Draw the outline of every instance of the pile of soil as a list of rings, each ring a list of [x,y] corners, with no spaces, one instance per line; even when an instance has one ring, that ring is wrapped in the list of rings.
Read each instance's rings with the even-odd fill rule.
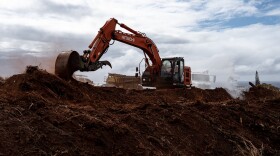
[[[115,88],[96,87],[73,80],[67,82],[53,75],[41,70],[28,68],[27,73],[11,76],[0,87],[0,155],[123,155],[243,155],[255,154],[270,155],[280,155],[279,133],[280,99],[278,92],[272,95],[262,88],[254,88],[244,94],[245,100],[234,99],[222,88],[211,90],[202,90],[197,88],[187,89],[149,90],[138,91]]]
[[[279,90],[275,90],[274,88],[272,89],[267,88],[261,85],[253,87],[251,87],[248,92],[244,92],[246,99],[250,100],[267,99],[273,98],[278,96],[279,94]]]

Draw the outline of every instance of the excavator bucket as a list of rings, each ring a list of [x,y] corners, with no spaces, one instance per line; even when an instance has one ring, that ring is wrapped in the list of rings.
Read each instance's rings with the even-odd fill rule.
[[[74,72],[80,69],[80,55],[75,51],[67,51],[65,52],[61,52],[58,56],[55,63],[55,74],[59,76],[61,78],[67,80],[71,79]]]

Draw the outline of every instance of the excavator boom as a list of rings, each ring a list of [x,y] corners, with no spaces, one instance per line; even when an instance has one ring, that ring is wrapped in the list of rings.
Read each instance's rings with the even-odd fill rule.
[[[93,40],[89,45],[89,50],[84,50],[83,55],[80,56],[76,51],[70,51],[61,53],[57,58],[55,68],[55,73],[60,77],[64,79],[71,79],[72,75],[76,70],[85,71],[93,71],[97,70],[101,68],[105,65],[112,67],[109,61],[100,61],[103,55],[108,49],[110,45],[111,40],[115,40],[138,48],[143,50],[147,67],[143,76],[149,81],[143,82],[150,86],[155,85],[156,80],[161,76],[162,59],[160,58],[158,49],[154,42],[143,33],[136,31],[124,24],[118,23],[117,19],[111,18],[102,26]],[[117,25],[131,33],[126,33],[120,30],[116,30]],[[172,64],[178,63],[180,64],[176,58],[170,60]],[[183,81],[183,72],[181,72],[181,76]],[[175,68],[175,65],[172,65],[172,68]],[[150,66],[149,59],[152,63]],[[182,61],[181,65],[185,64]],[[171,80],[168,80],[172,85]],[[176,72],[173,69],[172,72]],[[164,79],[160,80],[160,82]]]
[[[116,40],[121,42],[138,48],[143,50],[144,53],[147,54],[151,61],[155,69],[155,70],[159,70],[161,63],[161,58],[160,58],[158,49],[152,40],[145,36],[146,35],[136,31],[129,27],[124,24],[119,24],[117,20],[113,18],[109,19],[99,31],[97,35],[93,40],[89,46],[90,50],[91,48],[91,54],[90,52],[89,58],[91,62],[95,62],[99,61],[99,60],[109,47],[111,39],[112,40]],[[120,30],[116,30],[116,25],[118,25],[123,28],[127,30],[132,33],[125,33]]]

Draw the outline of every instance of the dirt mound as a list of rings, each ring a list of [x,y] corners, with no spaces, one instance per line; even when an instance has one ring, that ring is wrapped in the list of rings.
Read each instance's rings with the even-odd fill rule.
[[[28,67],[26,71],[26,73],[22,74],[15,75],[7,79],[4,85],[3,86],[4,89],[9,90],[16,93],[19,92],[33,92],[40,93],[43,97],[62,98],[69,99],[73,99],[73,97],[81,98],[81,93],[77,92],[75,87],[69,84],[63,80],[53,75],[48,73],[45,71],[36,69],[35,67]]]
[[[26,73],[12,76],[6,80],[0,90],[0,155],[243,155],[255,154],[276,155],[280,152],[279,138],[280,98],[273,98],[264,100],[248,99],[244,100],[232,99],[228,93],[222,88],[211,90],[203,90],[195,88],[189,89],[157,90],[145,90],[141,91],[96,87],[73,80],[67,82],[47,72],[34,68],[28,69]],[[248,91],[248,95],[254,94]]]
[[[267,98],[269,99],[270,98],[280,97],[280,91],[278,90],[268,88],[260,85],[260,86],[251,87],[248,92],[244,92],[245,98],[249,100],[252,100],[256,99],[255,100]]]
[[[230,100],[233,98],[231,96],[225,89],[221,88],[217,88],[212,90],[207,89],[205,90],[197,88],[194,88],[187,90],[186,94],[186,98],[190,100],[198,100],[208,102],[220,102]]]

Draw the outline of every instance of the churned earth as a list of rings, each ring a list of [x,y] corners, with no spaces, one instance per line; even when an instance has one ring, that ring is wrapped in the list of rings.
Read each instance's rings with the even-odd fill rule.
[[[280,92],[262,87],[254,87],[244,93],[242,99],[234,99],[222,88],[217,88],[213,90],[203,90],[195,88],[189,89],[145,90],[127,90],[116,88],[95,87],[91,85],[72,80],[67,82],[50,73],[33,67],[28,67],[25,73],[13,76],[0,83],[0,155],[133,155],[254,155],[280,155]]]

